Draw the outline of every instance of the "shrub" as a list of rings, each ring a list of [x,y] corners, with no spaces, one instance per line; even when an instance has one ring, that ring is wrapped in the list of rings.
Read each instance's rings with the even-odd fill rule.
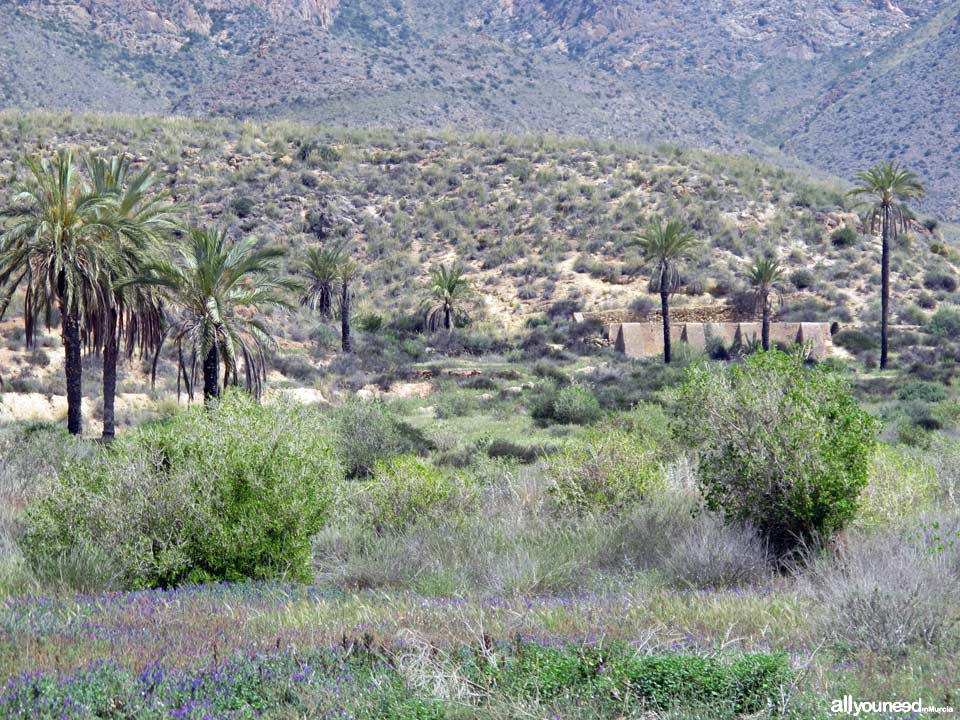
[[[654,708],[665,710],[678,706],[721,705],[730,708],[734,714],[757,713],[775,702],[782,687],[789,684],[793,677],[786,654],[745,655],[731,664],[724,664],[716,659],[682,655],[642,657],[631,661],[623,668],[629,689],[642,697]]]
[[[834,247],[841,248],[851,247],[857,244],[858,240],[858,236],[856,230],[850,226],[844,225],[834,230],[830,236],[831,241]]]
[[[929,290],[941,290],[947,292],[953,292],[957,290],[958,282],[956,275],[951,271],[943,269],[931,269],[925,273],[923,280],[924,287]]]
[[[359,478],[370,476],[378,462],[403,454],[421,454],[429,449],[429,442],[413,428],[399,421],[382,402],[353,400],[336,410],[333,416],[333,425],[340,456],[350,477]]]
[[[646,496],[664,485],[664,474],[656,446],[638,435],[621,430],[594,430],[581,439],[568,444],[546,460],[544,473],[550,484],[550,491],[559,507],[572,508],[584,512],[618,510],[640,501]]]
[[[432,520],[455,524],[458,518],[462,518],[466,508],[474,503],[477,495],[461,481],[448,475],[424,459],[408,455],[377,462],[371,480],[364,482],[359,489],[350,488],[350,492],[355,494],[353,504],[361,524],[380,534],[400,532],[422,520]]]
[[[900,390],[898,394],[899,399],[903,401],[910,401],[939,402],[946,400],[948,395],[945,387],[938,383],[926,381],[912,381],[903,386]]]
[[[860,494],[867,481],[869,460],[880,424],[857,406],[848,383],[840,376],[819,367],[805,368],[799,357],[777,352],[751,354],[742,365],[726,367],[691,367],[678,394],[678,435],[699,453],[699,480],[707,507],[734,520],[751,523],[763,534],[776,554],[783,557],[803,545],[828,538],[854,517]]]
[[[229,392],[213,411],[198,407],[160,423],[147,425],[89,459],[67,467],[54,487],[28,510],[24,543],[25,556],[39,569],[54,567],[59,560],[87,547],[115,571],[126,588],[167,587],[185,582],[280,577],[309,580],[312,574],[311,538],[323,525],[333,486],[344,476],[323,419],[314,411],[289,403],[264,408],[245,395]]]
[[[238,218],[245,219],[251,215],[255,207],[255,203],[253,199],[243,195],[235,197],[229,205]]]
[[[804,269],[798,269],[790,274],[790,282],[799,290],[808,289],[814,285],[816,281],[814,274],[810,270]]]
[[[861,506],[858,515],[858,525],[881,528],[894,524],[905,515],[922,511],[932,504],[939,489],[935,468],[926,462],[920,453],[913,449],[883,444],[871,459],[868,483],[863,494]]]
[[[938,337],[956,337],[960,332],[960,311],[953,307],[942,307],[933,314],[930,320],[927,328],[929,332]]]
[[[821,610],[820,623],[826,636],[835,642],[855,651],[868,650],[878,654],[902,655],[915,645],[932,647],[939,645],[957,621],[957,598],[960,593],[960,576],[956,571],[956,548],[927,547],[923,537],[905,538],[896,533],[850,537],[836,554],[819,559],[804,576],[805,591]]]
[[[558,388],[551,383],[539,385],[539,391],[534,398],[531,412],[532,418],[543,421],[552,421],[563,424],[589,424],[598,420],[602,413],[599,401],[586,389],[576,386],[569,386]]]
[[[696,501],[689,493],[673,492],[669,490],[632,509],[614,528],[607,551],[613,568],[624,561],[654,574],[668,586],[682,589],[735,587],[762,582],[768,579],[773,565],[765,544],[752,528],[724,522],[716,513],[697,512]]]
[[[833,337],[833,342],[837,345],[856,355],[879,348],[879,341],[873,334],[858,330],[843,330],[837,333]]]

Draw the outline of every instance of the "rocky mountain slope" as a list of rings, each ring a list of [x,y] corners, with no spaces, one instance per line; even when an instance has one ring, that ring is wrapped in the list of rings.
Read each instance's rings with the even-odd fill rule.
[[[948,219],[960,219],[960,7],[948,0],[695,0],[476,0],[470,3],[435,0],[14,0],[0,7],[0,101],[6,107],[297,118],[334,125],[479,129],[559,133],[654,143],[663,141],[756,154],[781,161],[794,156],[841,177],[886,156],[903,158],[922,175],[932,191],[925,209]]]

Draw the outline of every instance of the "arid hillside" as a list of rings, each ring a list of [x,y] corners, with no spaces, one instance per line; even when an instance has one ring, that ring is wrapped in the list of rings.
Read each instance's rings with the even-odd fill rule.
[[[107,112],[159,112],[207,116],[294,118],[334,126],[546,132],[626,142],[670,142],[692,147],[751,153],[788,166],[794,156],[842,178],[887,156],[907,160],[931,188],[926,210],[947,219],[960,219],[958,39],[960,8],[944,0],[807,2],[741,0],[737,2],[484,0],[471,4],[421,0],[325,0],[89,1],[17,0],[0,7],[0,102],[5,107]]]

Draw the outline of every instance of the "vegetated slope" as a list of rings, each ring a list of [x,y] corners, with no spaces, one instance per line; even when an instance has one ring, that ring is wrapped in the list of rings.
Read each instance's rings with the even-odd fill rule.
[[[290,269],[308,244],[349,239],[364,264],[358,311],[408,317],[417,313],[430,267],[459,257],[474,276],[490,320],[511,327],[565,299],[584,310],[622,308],[646,296],[647,272],[633,239],[646,221],[656,215],[684,218],[703,240],[704,248],[687,270],[685,303],[715,303],[746,287],[744,264],[753,253],[767,248],[780,252],[789,271],[786,317],[863,322],[876,315],[879,241],[856,236],[840,242],[830,234],[844,224],[860,232],[864,228],[840,191],[749,159],[662,147],[656,150],[550,138],[328,130],[291,123],[134,119],[117,116],[69,116],[1,114],[0,125],[0,206],[9,202],[22,153],[65,146],[127,152],[168,174],[176,199],[189,204],[195,222],[220,224],[290,248]],[[893,255],[895,310],[917,301],[929,309],[941,301],[956,301],[956,269],[935,235],[921,229],[906,235]]]
[[[6,83],[0,95],[5,106],[103,110],[110,104],[127,112],[162,110],[188,114],[299,118],[324,124],[363,127],[480,129],[559,133],[645,143],[662,141],[763,154],[778,146],[830,171],[846,174],[892,154],[915,162],[932,193],[927,208],[950,218],[960,217],[955,151],[960,100],[955,5],[946,0],[716,1],[479,0],[471,4],[436,0],[251,0],[17,1],[0,12],[0,21],[23,41],[2,46]],[[79,64],[32,62],[28,48],[46,43],[68,48]],[[73,86],[57,81],[66,66],[78,81]],[[93,100],[86,99],[75,87],[89,87]]]

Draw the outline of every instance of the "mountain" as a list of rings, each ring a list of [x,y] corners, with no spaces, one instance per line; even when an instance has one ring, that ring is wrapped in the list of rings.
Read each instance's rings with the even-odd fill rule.
[[[902,159],[920,174],[931,192],[923,211],[952,221],[960,217],[960,6],[948,0],[478,0],[132,0],[13,0],[0,7],[0,101],[4,107],[266,118],[287,117],[346,127],[447,128],[561,134],[653,144],[664,142],[753,154],[780,162],[801,161],[843,178],[887,156]]]

